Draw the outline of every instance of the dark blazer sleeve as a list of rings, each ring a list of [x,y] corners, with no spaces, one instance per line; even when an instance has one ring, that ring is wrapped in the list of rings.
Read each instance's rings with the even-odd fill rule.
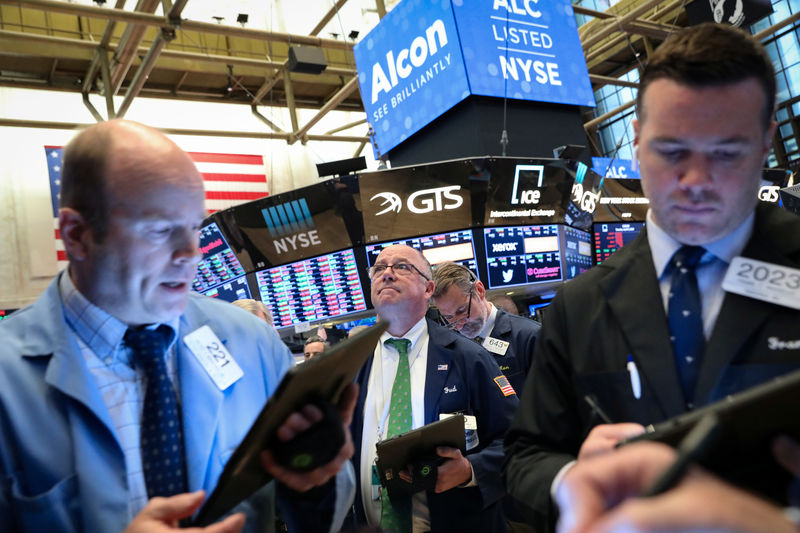
[[[550,496],[550,487],[555,476],[562,467],[575,458],[583,437],[578,412],[573,399],[571,370],[567,355],[564,307],[558,296],[545,312],[546,327],[542,329],[537,342],[533,364],[526,380],[524,398],[513,420],[505,439],[506,458],[503,469],[509,494],[519,503],[519,507],[528,521],[535,525],[537,531],[547,531],[555,521],[555,512]]]
[[[444,354],[449,355],[454,367],[450,371],[445,385],[454,384],[468,391],[467,404],[461,406],[455,403],[464,399],[461,395],[440,395],[434,411],[438,414],[462,411],[475,416],[477,421],[479,444],[477,448],[467,453],[481,493],[484,507],[498,501],[506,492],[500,472],[503,459],[502,441],[511,419],[519,403],[515,394],[505,396],[494,379],[502,375],[498,365],[488,352],[468,339],[435,325],[429,325],[430,342],[429,357],[440,357]]]

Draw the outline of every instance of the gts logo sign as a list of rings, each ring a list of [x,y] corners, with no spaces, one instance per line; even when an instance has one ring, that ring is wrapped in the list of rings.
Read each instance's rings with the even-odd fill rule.
[[[420,190],[415,192],[409,196],[406,202],[406,208],[411,212],[417,214],[423,214],[437,211],[457,209],[463,204],[463,198],[457,192],[462,188],[458,185]],[[391,192],[382,192],[371,196],[370,201],[382,199],[380,206],[385,208],[374,216],[379,216],[391,212],[400,213],[403,203],[401,197]]]

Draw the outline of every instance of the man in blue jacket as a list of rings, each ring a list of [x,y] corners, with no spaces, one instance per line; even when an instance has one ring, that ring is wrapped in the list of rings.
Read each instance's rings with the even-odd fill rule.
[[[203,180],[189,157],[160,132],[136,123],[116,120],[95,125],[80,133],[65,149],[59,217],[60,232],[70,263],[35,303],[0,324],[0,521],[0,531],[103,532],[167,531],[198,508],[207,492],[214,488],[225,464],[292,363],[292,357],[275,333],[248,313],[225,303],[189,293],[200,255],[198,230],[205,215]],[[237,507],[239,512],[210,527],[207,531],[273,530],[276,484],[285,519],[299,531],[335,531],[352,499],[352,474],[348,461],[353,445],[348,440],[332,463],[304,474],[280,468],[268,453],[262,457],[264,466],[276,479]],[[292,414],[279,430],[279,439],[288,440],[311,425],[321,413]],[[339,412],[347,426],[355,397],[354,387]]]
[[[484,284],[466,267],[449,261],[438,265],[434,270],[433,277],[435,287],[432,299],[450,328],[479,343],[492,354],[503,372],[517,392],[521,394],[529,370],[531,366],[536,339],[541,327],[538,322],[514,315],[496,307],[486,299],[486,290]]]
[[[357,519],[393,532],[479,532],[506,531],[499,505],[505,490],[498,471],[502,460],[502,437],[518,404],[516,394],[490,355],[472,342],[426,319],[425,315],[434,289],[430,265],[418,251],[405,245],[394,245],[383,250],[370,270],[372,302],[380,318],[389,322],[387,331],[357,378],[361,390],[353,417],[354,461],[359,480],[356,501]],[[442,461],[438,467],[435,489],[418,492],[407,502],[388,498],[373,476],[376,443],[394,435],[395,413],[404,410],[408,424],[404,431],[434,422],[448,414],[464,414],[467,418],[467,453],[446,446],[436,449]]]

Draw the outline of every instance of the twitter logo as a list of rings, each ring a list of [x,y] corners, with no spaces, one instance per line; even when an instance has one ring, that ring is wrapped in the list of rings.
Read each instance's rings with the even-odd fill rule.
[[[504,284],[505,283],[510,283],[513,277],[513,269],[510,269],[502,271],[502,276]]]

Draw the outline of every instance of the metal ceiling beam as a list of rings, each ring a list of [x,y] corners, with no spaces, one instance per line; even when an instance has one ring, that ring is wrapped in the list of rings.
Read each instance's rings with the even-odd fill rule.
[[[293,135],[297,139],[304,139],[308,131],[331,110],[337,106],[354,91],[358,89],[358,78],[354,77],[349,81],[327,102],[323,106],[317,114],[309,120],[309,122],[299,130],[295,131]]]
[[[228,64],[251,67],[261,69],[281,69],[285,63],[271,60],[208,54],[170,50],[163,50],[161,57],[180,60]],[[0,39],[5,38],[16,42],[25,41],[49,44],[56,46],[66,46],[92,50],[97,49],[97,43],[80,39],[51,36],[6,30],[0,30]],[[356,74],[356,70],[351,68],[327,67],[325,74],[351,77]],[[147,52],[147,48],[139,48],[138,52],[143,55]],[[113,45],[109,45],[109,50],[113,51],[117,48]],[[7,0],[0,0],[1,3]]]
[[[0,4],[15,5],[22,7],[60,13],[140,24],[157,27],[169,27],[173,25],[163,17],[158,15],[78,4],[74,4],[57,0],[0,0]],[[227,35],[257,40],[315,46],[339,50],[352,50],[352,44],[345,41],[302,35],[297,35],[285,33],[189,20],[182,20],[178,22],[182,30]]]
[[[91,89],[96,75],[100,66],[100,54],[105,54],[116,26],[116,21],[108,21],[102,37],[98,45],[94,56],[84,77],[83,88],[83,92],[88,93]],[[123,9],[126,0],[116,0],[115,9]]]
[[[287,133],[254,132],[244,131],[206,130],[169,128],[158,128],[164,133],[172,135],[193,135],[198,136],[270,139],[288,140],[291,134]],[[0,127],[18,127],[48,129],[82,130],[93,124],[80,123],[47,121],[24,120],[0,118]],[[360,143],[370,140],[365,136],[343,136],[308,134],[306,140],[317,141],[333,141],[355,143]]]
[[[315,36],[319,34],[319,33],[332,18],[337,14],[339,10],[348,0],[338,0],[331,8],[322,18],[318,24],[313,28],[309,35]]]
[[[117,50],[112,61],[111,68],[111,85],[110,90],[113,96],[117,94],[137,54],[137,51],[142,42],[147,26],[139,24],[128,24],[123,33],[117,46]],[[135,11],[147,13],[154,13],[159,4],[159,0],[138,0]]]
[[[595,45],[615,32],[620,31],[620,27],[634,20],[648,12],[650,10],[659,6],[659,4],[663,4],[663,0],[645,0],[642,4],[638,5],[630,11],[624,15],[615,17],[617,20],[606,19],[610,23],[600,30],[582,38],[582,46],[585,52]],[[675,0],[662,8],[667,11],[678,5],[682,5],[685,0]]]
[[[158,58],[166,44],[175,38],[175,28],[164,28],[162,27],[151,46],[147,54],[140,65],[127,91],[124,99],[117,112],[117,117],[123,117],[133,100],[140,92],[155,65]],[[183,9],[187,0],[176,0],[167,14],[166,18],[171,21],[179,20]],[[131,37],[131,44],[138,38],[141,43],[141,36],[137,31],[138,27],[134,27]],[[127,72],[127,68],[123,69],[122,78]],[[138,41],[133,48],[138,48]],[[118,67],[123,68],[122,63]],[[118,83],[121,84],[122,80],[121,78]],[[112,84],[116,82],[112,79]],[[142,28],[142,36],[144,29]]]

